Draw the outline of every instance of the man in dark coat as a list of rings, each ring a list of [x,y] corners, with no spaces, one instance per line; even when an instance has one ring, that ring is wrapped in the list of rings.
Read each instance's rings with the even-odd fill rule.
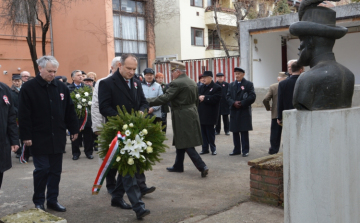
[[[251,104],[253,104],[256,98],[253,83],[244,79],[245,71],[239,67],[235,67],[234,71],[236,80],[229,85],[227,96],[227,101],[229,106],[231,106],[230,113],[230,131],[233,132],[233,137],[234,147],[233,152],[229,154],[230,156],[243,154],[241,155],[246,158],[249,154],[249,135],[248,131],[252,130],[252,111]],[[241,135],[241,145],[240,142],[240,133]]]
[[[78,160],[81,154],[80,147],[82,143],[82,139],[84,139],[84,152],[87,158],[89,159],[93,159],[93,146],[94,142],[93,137],[93,132],[91,127],[92,125],[91,119],[91,115],[92,114],[88,113],[88,117],[84,127],[82,131],[78,134],[82,136],[83,137],[79,137],[75,140],[71,142],[72,146],[72,155],[73,155],[72,159],[74,160]],[[83,82],[82,71],[80,70],[74,70],[71,74],[72,80],[73,78],[73,83],[67,86],[69,87],[70,93],[74,91],[76,89],[82,88],[85,86]],[[84,117],[78,117],[78,125],[79,130],[84,121]]]
[[[216,125],[219,114],[219,108],[221,97],[221,87],[213,82],[213,73],[210,71],[205,71],[203,74],[203,78],[204,84],[199,87],[199,104],[198,109],[201,127],[201,131],[203,140],[201,155],[209,153],[209,145],[213,156],[217,154],[215,142],[215,132],[214,125]]]
[[[169,85],[168,90],[161,96],[154,98],[147,98],[151,106],[161,105],[171,103],[171,112],[173,132],[173,144],[176,149],[176,158],[173,166],[166,169],[170,172],[184,172],[184,164],[185,152],[187,153],[196,167],[201,173],[201,177],[206,177],[209,170],[195,149],[195,146],[202,145],[202,140],[199,116],[197,108],[199,101],[198,89],[196,83],[185,74],[185,66],[183,63],[175,61],[170,61],[173,80]]]
[[[12,78],[12,85],[10,89],[11,89],[12,93],[12,97],[15,111],[16,111],[16,118],[18,118],[19,99],[19,94],[22,84],[21,76],[19,75],[13,75]],[[21,155],[22,151],[21,147],[16,153],[16,158],[19,158]],[[24,150],[26,151],[25,158],[25,160],[28,161],[29,157],[29,155],[28,150]]]
[[[33,173],[34,183],[34,191],[33,200],[35,207],[44,210],[45,194],[45,190],[47,190],[46,198],[47,202],[47,207],[56,211],[64,212],[67,209],[58,203],[59,187],[62,169],[62,160],[66,142],[66,129],[70,130],[72,140],[77,139],[78,129],[78,123],[74,107],[68,88],[58,80],[54,80],[59,64],[55,58],[51,56],[44,56],[37,60],[40,72],[35,78],[25,83],[20,91],[19,104],[19,120],[20,134],[24,144],[28,147],[31,146],[30,150],[33,156],[33,161],[35,168]]]
[[[277,123],[282,126],[282,114],[284,110],[287,110],[294,109],[293,102],[293,96],[295,85],[300,75],[304,70],[303,66],[299,66],[297,62],[293,62],[291,66],[292,74],[290,77],[280,82],[278,88],[278,110]]]
[[[143,92],[141,82],[133,77],[137,68],[137,60],[135,56],[130,54],[122,54],[118,70],[110,77],[102,80],[99,84],[98,96],[100,113],[105,117],[118,116],[117,106],[125,106],[127,112],[131,113],[131,110],[138,111],[143,111],[149,107]],[[141,191],[136,178],[129,175],[129,174],[123,177],[119,173],[116,184],[114,189],[111,193],[112,196],[111,205],[126,209],[131,209],[131,206],[124,201],[123,198],[124,193],[126,192],[138,219],[150,214],[149,210],[145,209],[145,205],[141,198]]]
[[[2,185],[3,173],[12,167],[11,160],[11,151],[16,152],[19,148],[19,142],[18,131],[16,121],[16,113],[14,105],[12,98],[12,93],[9,87],[5,83],[0,82],[0,124],[1,122],[0,129],[0,190]]]
[[[228,89],[228,83],[224,81],[224,74],[222,73],[218,73],[216,74],[217,80],[216,84],[217,84],[221,87],[222,91],[222,96],[220,102],[220,110],[219,114],[218,121],[215,128],[215,135],[216,135],[220,134],[221,128],[221,115],[223,119],[223,120],[225,135],[230,135],[229,130],[229,120],[230,108],[227,102],[226,97]]]

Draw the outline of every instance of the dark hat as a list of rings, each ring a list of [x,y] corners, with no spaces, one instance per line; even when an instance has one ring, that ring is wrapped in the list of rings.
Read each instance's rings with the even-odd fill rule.
[[[151,68],[146,68],[146,70],[145,68],[143,72],[145,74],[143,75],[148,74],[155,74],[154,70]]]
[[[200,74],[199,77],[200,80],[203,76],[203,74]]]
[[[83,71],[81,71],[81,73],[86,75],[87,74]]]
[[[235,67],[234,70],[234,72],[240,72],[245,73],[245,72],[242,68],[238,67]]]
[[[304,8],[306,9],[301,11],[302,15],[299,22],[293,23],[289,28],[290,33],[295,36],[315,36],[324,37],[332,39],[338,39],[344,36],[348,32],[347,28],[339,26],[336,26],[336,12],[331,9],[323,7],[315,7],[311,8]]]
[[[208,76],[213,77],[213,75],[212,71],[204,71],[203,76],[202,74],[203,77]]]
[[[83,82],[84,81],[95,81],[91,78],[84,78]]]
[[[63,79],[63,76],[55,76],[55,78],[56,80],[61,79]]]
[[[216,76],[224,76],[224,74],[222,73],[217,73]]]
[[[12,78],[12,80],[16,80],[21,79],[21,76],[19,75],[13,75]]]

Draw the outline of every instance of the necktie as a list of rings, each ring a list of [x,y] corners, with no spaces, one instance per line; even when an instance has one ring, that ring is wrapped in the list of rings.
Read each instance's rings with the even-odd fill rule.
[[[127,85],[129,82],[129,80],[126,80]]]
[[[240,89],[240,84],[242,83],[238,82],[237,83],[237,89]]]
[[[149,88],[151,84],[150,83],[146,84],[148,85]]]

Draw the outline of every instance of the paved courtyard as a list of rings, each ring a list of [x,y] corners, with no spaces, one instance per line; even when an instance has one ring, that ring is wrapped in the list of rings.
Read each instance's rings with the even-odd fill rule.
[[[171,120],[168,121],[167,144],[171,147],[162,156],[163,160],[155,166],[152,171],[146,172],[147,186],[156,186],[156,191],[151,194],[144,196],[143,200],[147,208],[151,210],[151,214],[144,218],[144,222],[164,223],[171,222],[252,222],[276,223],[283,222],[283,210],[275,207],[249,202],[250,193],[249,184],[249,167],[247,161],[267,155],[269,145],[270,119],[270,112],[266,112],[264,108],[253,108],[253,125],[254,131],[250,132],[250,157],[232,156],[227,155],[233,150],[232,136],[226,136],[223,131],[216,138],[218,155],[214,156],[209,154],[201,156],[210,169],[208,177],[203,179],[187,155],[185,159],[184,173],[168,173],[165,168],[173,164],[175,157],[175,149],[171,145],[172,139]],[[132,210],[124,210],[110,206],[111,196],[107,193],[105,184],[98,195],[91,195],[91,189],[99,167],[98,157],[92,160],[87,159],[83,152],[78,161],[72,161],[71,146],[69,140],[64,154],[62,178],[60,185],[60,191],[59,202],[67,208],[67,212],[60,213],[49,210],[49,212],[66,219],[70,223],[88,222],[93,223],[137,222],[135,214]],[[29,164],[20,164],[13,154],[13,168],[4,173],[4,180],[0,194],[0,218],[8,214],[28,209],[34,207],[32,200],[33,189],[32,172],[34,168],[31,157]],[[202,148],[198,147],[196,151],[200,152]]]

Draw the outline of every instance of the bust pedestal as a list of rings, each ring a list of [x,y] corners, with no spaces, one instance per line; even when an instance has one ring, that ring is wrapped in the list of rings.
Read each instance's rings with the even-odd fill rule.
[[[289,110],[284,112],[283,119],[284,179],[285,223],[302,223],[306,222],[311,223],[349,223],[360,222],[360,107],[332,110],[310,111]]]

